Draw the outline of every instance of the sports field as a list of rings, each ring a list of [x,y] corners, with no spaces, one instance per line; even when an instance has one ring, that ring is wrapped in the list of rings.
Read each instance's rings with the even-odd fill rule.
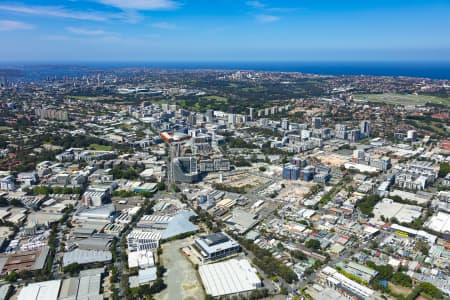
[[[356,100],[362,100],[372,102],[377,102],[390,104],[405,105],[423,105],[427,103],[439,104],[444,105],[450,106],[450,98],[444,98],[433,96],[420,95],[408,94],[404,94],[387,93],[383,94],[359,94],[354,96]]]

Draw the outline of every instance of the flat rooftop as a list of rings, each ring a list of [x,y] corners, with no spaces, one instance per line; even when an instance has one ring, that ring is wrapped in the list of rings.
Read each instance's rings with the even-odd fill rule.
[[[100,262],[106,262],[112,260],[112,255],[110,251],[83,250],[78,249],[71,252],[64,253],[63,260],[63,265],[64,267],[73,263],[84,264]]]
[[[195,240],[196,244],[202,248],[207,254],[215,253],[215,252],[236,247],[240,244],[224,233],[220,232],[209,235],[203,236]]]
[[[206,293],[211,295],[214,297],[239,293],[253,290],[261,286],[261,281],[257,275],[256,269],[252,267],[247,260],[233,259],[217,263],[200,266],[199,271]]]
[[[432,216],[430,220],[426,222],[425,226],[435,231],[443,233],[450,233],[450,214],[442,212],[438,212],[436,215]]]
[[[378,202],[374,208],[373,212],[375,219],[380,220],[382,216],[389,219],[394,217],[401,223],[409,223],[421,217],[422,212],[423,208],[419,206],[404,204],[396,202],[388,198],[384,198],[382,201]]]
[[[17,300],[57,300],[61,284],[61,280],[50,280],[52,281],[47,281],[35,283],[31,283],[24,287],[22,289],[19,293]]]

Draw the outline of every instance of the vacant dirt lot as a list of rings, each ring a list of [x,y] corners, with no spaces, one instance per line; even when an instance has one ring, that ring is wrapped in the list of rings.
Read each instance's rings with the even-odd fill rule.
[[[186,238],[186,239],[174,241],[162,245],[163,251],[162,257],[163,265],[168,269],[164,279],[168,287],[161,293],[155,296],[156,299],[167,300],[177,299],[192,300],[203,300],[205,296],[198,274],[191,263],[186,258],[180,249],[189,245],[194,241],[190,238]]]

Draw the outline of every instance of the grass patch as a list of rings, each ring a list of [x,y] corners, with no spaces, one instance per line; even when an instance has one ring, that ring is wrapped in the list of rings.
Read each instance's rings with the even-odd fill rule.
[[[259,86],[255,87],[248,87],[242,88],[242,91],[247,92],[260,92],[266,90],[263,86]]]
[[[360,100],[366,100],[364,101],[383,103],[401,105],[424,105],[428,103],[438,104],[450,106],[450,98],[443,98],[435,96],[421,95],[406,94],[388,93],[382,94],[359,94],[355,95],[355,99]]]
[[[399,296],[397,295],[405,296],[409,295],[413,289],[405,287],[398,285],[396,285],[391,282],[389,282],[388,285],[389,289],[393,294]]]
[[[439,122],[431,121],[413,120],[409,119],[405,121],[411,125],[419,129],[430,131],[438,135],[445,136],[449,135],[448,134],[445,128],[440,127]]]
[[[90,144],[88,147],[89,150],[106,151],[112,151],[112,146],[103,145],[95,144]]]
[[[204,99],[211,101],[226,102],[227,102],[227,98],[222,96],[215,95],[211,95],[209,96],[205,96],[201,98]]]

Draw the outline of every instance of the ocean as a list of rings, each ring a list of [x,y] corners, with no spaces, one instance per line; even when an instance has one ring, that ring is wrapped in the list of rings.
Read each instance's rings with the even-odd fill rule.
[[[424,78],[450,80],[450,62],[72,62],[68,63],[0,63],[0,68],[12,68],[21,70],[23,75],[19,80],[42,79],[48,77],[60,77],[67,76],[71,77],[87,75],[104,70],[106,71],[114,69],[125,68],[148,68],[188,70],[205,69],[236,70],[270,71],[281,72],[298,72],[311,74],[330,75],[361,75],[384,76],[399,76]]]

